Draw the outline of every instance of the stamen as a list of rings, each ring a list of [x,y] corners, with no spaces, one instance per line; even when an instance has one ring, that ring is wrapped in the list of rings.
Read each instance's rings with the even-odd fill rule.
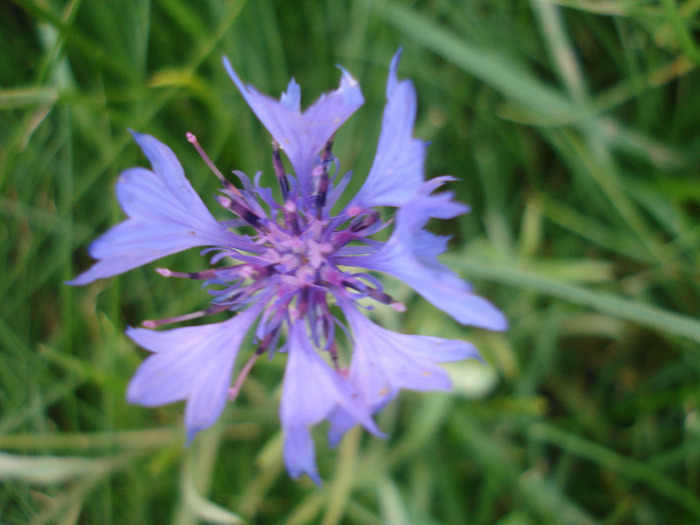
[[[263,229],[259,216],[249,209],[244,209],[237,212],[243,219],[256,229]]]
[[[165,277],[169,277],[186,278],[200,280],[212,279],[218,277],[217,273],[222,270],[228,268],[233,268],[231,267],[224,268],[214,268],[197,272],[178,272],[165,268],[156,268],[156,272]]]
[[[395,302],[392,297],[385,293],[381,291],[371,287],[367,287],[368,291],[368,296],[375,300],[384,304],[390,305]]]
[[[334,134],[328,141],[324,147],[324,150],[322,156],[322,160],[324,164],[328,162],[330,160],[332,147],[334,142]]]
[[[312,170],[312,176],[314,179],[314,186],[315,204],[317,211],[317,218],[321,219],[321,213],[326,204],[327,193],[330,186],[330,180],[328,172],[328,166],[330,162],[334,137],[331,137],[324,147],[321,157],[321,164]]]
[[[233,386],[228,391],[228,400],[231,402],[235,401],[239,394],[243,384],[253,367],[258,358],[265,352],[272,341],[273,341],[275,333],[268,333],[256,350],[247,361],[239,373]]]
[[[257,230],[267,230],[262,223],[260,217],[251,210],[241,201],[235,200],[227,196],[218,195],[215,198],[221,206],[228,209],[233,213],[237,215]]]
[[[174,317],[157,320],[147,320],[142,322],[142,325],[147,328],[155,328],[162,325],[176,323],[219,313],[230,308],[230,304],[225,305],[214,305],[206,309]]]
[[[284,200],[287,201],[289,196],[290,188],[285,169],[281,159],[279,145],[276,140],[273,139],[272,146],[273,144],[273,166],[282,194]]]
[[[298,297],[296,306],[298,311],[299,318],[305,316],[309,306],[310,292],[309,288],[306,285],[301,291]]]
[[[388,305],[391,307],[395,310],[401,313],[407,312],[406,311],[406,307],[403,303],[394,300]]]
[[[287,200],[283,207],[283,211],[285,222],[286,227],[292,231],[293,231],[295,235],[300,235],[301,229],[299,223],[299,217],[297,213],[297,206],[293,200]]]
[[[336,343],[333,341],[329,349],[329,354],[330,354],[333,365],[336,371],[340,373],[341,372],[338,359],[338,352]]]
[[[376,223],[380,216],[379,212],[375,210],[368,210],[368,213],[362,215],[354,218],[350,223],[349,228],[351,232],[356,233],[360,231],[368,228]]]
[[[187,140],[193,145],[202,158],[219,180],[223,183],[225,187],[231,191],[237,196],[241,198],[243,197],[241,193],[231,182],[227,180],[211,160],[199,143],[195,135],[191,132],[187,132],[186,135]]]
[[[293,200],[290,200],[290,188],[285,169],[281,159],[279,145],[274,138],[272,142],[273,148],[273,163],[274,171],[278,181],[285,203],[283,207],[283,211],[286,227],[289,228],[296,234],[300,234],[300,228],[296,211],[296,206]]]
[[[211,170],[223,184],[238,200],[230,200],[231,203],[226,206],[256,229],[261,227],[260,217],[256,214],[245,204],[244,197],[238,188],[225,178],[208,156],[199,143],[195,135],[188,131],[186,135],[188,141],[192,144]]]
[[[383,304],[388,305],[397,311],[401,312],[405,312],[406,308],[404,304],[394,299],[389,295],[382,291],[366,284],[356,279],[352,281],[346,279],[342,281],[342,285],[346,287],[364,294],[369,297]]]

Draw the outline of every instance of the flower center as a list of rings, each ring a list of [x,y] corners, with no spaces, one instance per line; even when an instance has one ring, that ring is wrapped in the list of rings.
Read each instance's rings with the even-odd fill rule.
[[[224,247],[210,261],[215,264],[227,256],[241,263],[230,266],[219,266],[196,273],[175,272],[161,268],[160,275],[204,280],[210,294],[214,297],[209,308],[190,314],[144,323],[147,328],[231,310],[239,310],[256,301],[264,301],[266,306],[256,334],[264,347],[276,340],[284,323],[306,316],[315,341],[331,341],[335,318],[330,309],[335,300],[348,301],[370,298],[403,312],[404,306],[385,293],[380,283],[369,274],[348,272],[341,268],[354,256],[370,254],[376,246],[367,238],[384,226],[377,211],[353,205],[341,211],[339,216],[331,217],[329,213],[335,201],[332,194],[335,181],[330,178],[328,169],[334,162],[330,152],[331,141],[326,145],[312,173],[313,182],[306,191],[284,172],[277,145],[273,143],[273,166],[282,194],[283,204],[274,201],[271,192],[254,184],[242,172],[234,172],[242,182],[244,189],[238,189],[217,170],[192,134],[188,138],[224,186],[216,201],[237,217],[232,226],[250,226],[257,232],[240,243]]]

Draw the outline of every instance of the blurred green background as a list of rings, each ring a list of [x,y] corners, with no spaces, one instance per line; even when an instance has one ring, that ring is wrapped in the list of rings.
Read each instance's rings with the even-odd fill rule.
[[[325,524],[680,524],[700,522],[700,182],[698,164],[700,149],[700,3],[696,0],[333,1],[6,0],[0,6],[0,522],[4,524],[320,523]],[[388,62],[400,44],[404,49],[399,75],[413,78],[420,101],[415,135],[430,142],[427,175],[453,174],[461,180],[449,186],[473,212],[432,229],[455,236],[445,260],[508,314],[512,327],[504,335],[462,327],[398,284],[387,280],[388,291],[409,305],[406,315],[377,311],[383,326],[402,331],[468,339],[478,345],[489,364],[463,363],[450,367],[456,386],[453,395],[404,393],[377,418],[390,437],[384,442],[355,429],[336,450],[329,450],[320,427],[317,442],[323,489],[289,479],[283,467],[277,410],[284,357],[260,363],[221,422],[185,449],[181,404],[151,410],[125,404],[125,385],[145,355],[122,334],[127,325],[202,308],[208,296],[194,283],[160,278],[150,266],[76,290],[62,284],[92,263],[85,250],[90,240],[123,218],[112,189],[121,169],[147,164],[126,128],[153,134],[175,149],[196,189],[210,205],[219,184],[184,138],[193,131],[222,170],[262,171],[271,185],[270,139],[224,73],[220,56],[227,54],[243,78],[276,97],[293,75],[302,86],[304,105],[338,84],[340,63],[360,81],[367,103],[338,134],[335,151],[344,170],[354,169],[356,189],[371,164],[380,127]],[[193,249],[159,264],[194,271],[207,264]]]

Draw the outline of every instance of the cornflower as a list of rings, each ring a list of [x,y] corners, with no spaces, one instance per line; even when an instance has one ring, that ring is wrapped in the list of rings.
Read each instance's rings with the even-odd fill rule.
[[[273,137],[272,164],[282,198],[277,203],[270,188],[259,186],[260,172],[252,181],[242,172],[234,171],[241,187],[235,186],[216,168],[192,133],[186,136],[224,186],[216,201],[236,218],[217,222],[193,189],[173,151],[152,136],[133,132],[134,138],[152,165],[152,170],[136,167],[122,172],[116,186],[117,197],[128,218],[95,240],[88,250],[97,263],[68,284],[81,285],[119,274],[192,247],[206,247],[212,267],[193,273],[157,268],[161,276],[202,280],[213,298],[205,310],[142,324],[145,328],[128,328],[125,334],[152,354],[141,364],[128,386],[128,402],[153,407],[184,400],[187,441],[219,419],[227,401],[235,400],[246,377],[261,354],[287,353],[279,413],[284,435],[283,455],[288,472],[294,479],[305,473],[320,484],[311,429],[325,419],[329,421],[328,440],[333,447],[351,427],[359,423],[375,436],[384,436],[372,417],[403,389],[425,391],[450,389],[450,379],[438,363],[479,357],[474,346],[464,341],[396,333],[382,328],[363,315],[359,302],[374,301],[404,312],[405,306],[388,295],[372,272],[386,273],[405,282],[424,298],[463,324],[504,331],[507,323],[502,313],[486,300],[474,294],[470,286],[436,259],[446,248],[447,238],[433,235],[423,228],[430,218],[450,219],[468,210],[448,192],[434,193],[452,177],[444,176],[424,181],[425,142],[412,137],[417,105],[413,83],[396,78],[400,49],[391,61],[386,92],[387,100],[376,154],[364,184],[346,206],[336,205],[352,174],[343,175],[332,151],[334,133],[364,102],[358,82],[343,68],[339,89],[326,94],[302,113],[300,106],[300,88],[293,78],[278,101],[243,83],[225,57],[224,66],[247,103]],[[227,311],[237,314],[223,322],[157,331],[157,327]],[[249,331],[256,346],[232,381],[236,357]],[[350,363],[345,363],[335,334],[340,326],[352,347]],[[385,243],[374,239],[372,235],[390,225],[393,229]],[[384,221],[376,207],[396,208],[393,219]],[[294,172],[288,174],[280,154],[285,154]],[[255,234],[235,233],[243,225]]]

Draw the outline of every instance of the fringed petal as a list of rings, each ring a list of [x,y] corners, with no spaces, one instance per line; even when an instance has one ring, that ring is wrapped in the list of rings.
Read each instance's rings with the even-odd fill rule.
[[[401,206],[413,198],[424,182],[424,166],[426,143],[418,139],[412,137],[417,107],[417,100],[415,90],[410,80],[398,80],[397,71],[401,50],[399,50],[391,62],[386,92],[387,102],[384,111],[380,136],[375,157],[366,181],[352,202],[362,207],[385,206]]]
[[[359,85],[351,75],[342,69],[342,78],[338,89],[324,95],[304,112],[300,112],[300,92],[298,84],[292,80],[279,101],[273,98],[258,92],[254,87],[244,84],[231,65],[227,57],[223,57],[224,65],[231,78],[250,107],[289,158],[303,193],[308,195],[311,187],[311,172],[321,150],[337,130],[364,102]]]
[[[134,137],[152,164],[153,171],[142,168],[129,169],[122,173],[117,183],[116,191],[121,206],[128,216],[127,220],[112,228],[90,245],[89,252],[97,261],[92,267],[68,283],[72,285],[84,285],[98,279],[117,275],[164,257],[193,247],[204,246],[243,247],[249,244],[215,220],[193,189],[175,155],[168,147],[149,135],[134,133]]]
[[[186,399],[185,424],[189,442],[199,430],[209,427],[217,420],[224,408],[236,356],[249,328],[262,309],[262,305],[256,305],[224,322],[201,326],[185,327],[162,331],[139,328],[128,328],[127,335],[139,345],[152,352],[136,372],[129,385],[126,399],[131,403],[150,407],[163,405]]]
[[[280,407],[280,417],[285,435],[285,462],[292,477],[297,477],[303,473],[308,474],[316,483],[320,483],[317,471],[312,438],[309,430],[339,409],[345,412],[354,424],[360,423],[369,431],[378,436],[383,436],[372,419],[367,407],[360,402],[358,393],[352,385],[327,365],[312,346],[303,321],[297,321],[290,329],[288,344],[288,358],[284,378],[283,391]]]

